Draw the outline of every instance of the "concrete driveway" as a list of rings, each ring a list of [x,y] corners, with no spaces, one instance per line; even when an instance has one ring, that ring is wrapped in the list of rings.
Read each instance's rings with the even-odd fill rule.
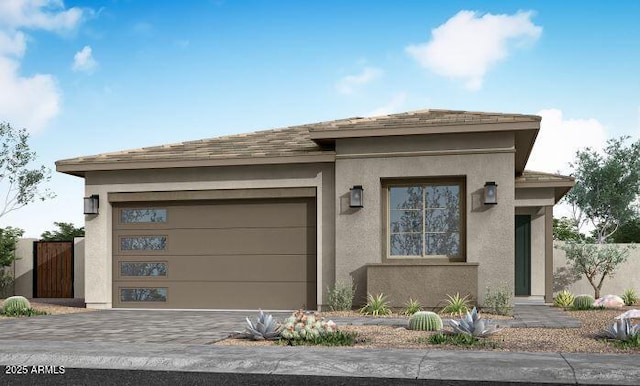
[[[253,320],[257,315],[257,311],[174,311],[152,310],[102,310],[98,311],[72,314],[42,316],[29,318],[0,319],[0,340],[26,340],[80,342],[139,343],[161,343],[206,344],[226,338],[231,332],[244,330],[245,317],[250,316]],[[290,313],[274,314],[281,320]]]

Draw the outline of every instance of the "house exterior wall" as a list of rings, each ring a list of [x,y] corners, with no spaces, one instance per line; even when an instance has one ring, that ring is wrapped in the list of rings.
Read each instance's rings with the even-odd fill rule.
[[[100,211],[99,215],[85,217],[86,240],[85,245],[85,282],[93,284],[85,288],[85,301],[90,308],[110,308],[112,304],[112,207],[108,200],[108,194],[118,192],[144,192],[234,189],[316,187],[317,217],[318,306],[325,304],[327,286],[332,286],[335,273],[334,266],[334,167],[332,163],[306,164],[235,166],[196,168],[94,172],[86,173],[85,195],[99,194],[100,198]]]
[[[356,302],[363,302],[367,289],[367,265],[383,263],[383,238],[387,237],[383,231],[384,207],[381,180],[387,178],[423,178],[449,176],[458,176],[466,178],[466,263],[477,263],[478,303],[482,304],[486,287],[505,283],[512,289],[514,282],[514,137],[512,133],[485,133],[475,134],[348,139],[336,141],[335,187],[336,247],[336,280],[345,282],[352,278],[356,285]],[[498,185],[498,204],[494,206],[483,206],[483,187],[486,181],[495,181]],[[356,210],[349,208],[349,189],[355,185],[362,185],[364,189],[364,208]],[[463,275],[459,275],[453,270],[448,270],[452,282],[463,280]],[[407,263],[419,265],[430,264],[429,259],[414,259]],[[408,293],[406,297],[390,299],[394,307],[408,300]],[[422,280],[417,269],[415,276],[405,280]]]
[[[24,238],[18,240],[15,253],[17,258],[13,264],[14,283],[13,294],[10,295],[19,295],[29,298],[33,298],[33,265],[34,261],[33,252],[33,242],[38,240],[35,238]]]

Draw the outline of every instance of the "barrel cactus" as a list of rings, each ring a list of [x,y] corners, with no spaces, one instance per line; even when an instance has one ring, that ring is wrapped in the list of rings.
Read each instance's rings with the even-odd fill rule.
[[[557,307],[569,307],[573,305],[575,299],[573,294],[569,291],[567,290],[563,290],[558,293],[554,299],[554,305]]]
[[[433,312],[427,311],[419,311],[412,315],[409,321],[409,330],[430,331],[437,331],[443,329],[443,324],[442,320],[439,315]]]
[[[578,310],[587,310],[593,308],[593,304],[596,300],[590,295],[580,295],[574,298],[573,307]]]
[[[29,302],[25,297],[21,296],[13,296],[8,298],[4,301],[3,308],[3,313],[12,313],[24,311],[31,309],[31,306]]]

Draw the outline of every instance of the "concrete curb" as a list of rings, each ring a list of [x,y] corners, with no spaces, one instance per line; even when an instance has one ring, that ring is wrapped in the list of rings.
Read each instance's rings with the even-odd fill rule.
[[[590,384],[636,384],[640,378],[639,355],[613,355],[469,351],[374,349],[297,347],[252,347],[170,344],[75,343],[31,341],[3,341],[0,350],[0,364],[19,366],[48,365],[76,369],[129,370],[218,374],[271,375],[314,377],[373,378],[384,380],[421,380],[502,383]],[[19,375],[8,375],[3,372],[0,380],[2,384],[19,380]]]

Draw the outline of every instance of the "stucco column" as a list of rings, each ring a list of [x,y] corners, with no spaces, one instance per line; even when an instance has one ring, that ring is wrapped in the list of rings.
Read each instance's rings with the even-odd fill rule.
[[[85,302],[88,308],[111,308],[112,304],[112,236],[112,215],[111,206],[108,200],[108,193],[106,189],[95,186],[87,185],[84,193],[88,196],[95,194],[99,194],[99,215],[85,215],[85,283],[89,283],[85,288]]]
[[[553,302],[553,269],[554,271],[553,262],[553,206],[544,206],[545,220],[545,302],[549,303]]]

